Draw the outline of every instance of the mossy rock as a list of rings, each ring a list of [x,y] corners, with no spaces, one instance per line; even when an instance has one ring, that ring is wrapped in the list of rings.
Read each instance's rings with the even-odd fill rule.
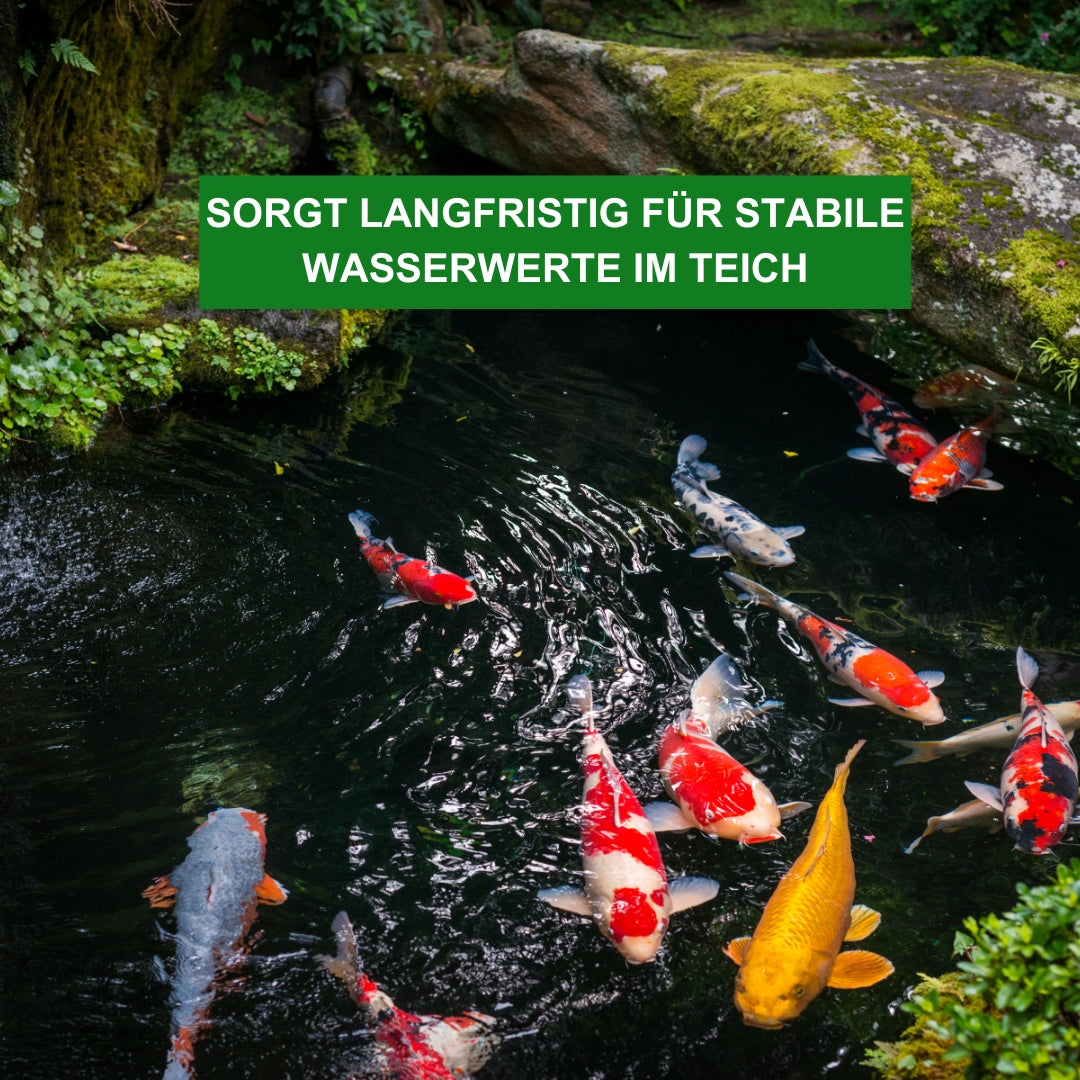
[[[194,110],[187,115],[186,126],[169,162],[170,172],[185,174],[234,175],[277,175],[290,173],[299,165],[311,144],[312,132],[298,122],[287,95],[276,96],[253,87],[244,87],[239,90],[214,91],[205,95]]]
[[[98,319],[109,331],[124,330],[130,327],[146,327],[158,325],[172,314],[197,302],[199,279],[198,265],[165,255],[137,255],[116,256],[90,270],[85,279],[90,302],[94,305]]]

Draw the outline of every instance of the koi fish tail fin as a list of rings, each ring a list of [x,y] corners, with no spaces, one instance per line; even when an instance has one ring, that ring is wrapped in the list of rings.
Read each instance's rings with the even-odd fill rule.
[[[720,470],[715,464],[701,461],[701,456],[705,451],[708,441],[700,435],[690,435],[685,438],[680,445],[677,459],[678,465],[686,468],[699,481],[717,480],[721,475]]]
[[[893,762],[894,765],[904,765],[928,762],[936,760],[942,755],[938,752],[943,743],[939,741],[914,741],[895,739],[891,741],[911,751],[908,755]]]
[[[744,694],[749,688],[729,653],[721,653],[692,684],[690,693],[692,713],[704,721],[713,735],[724,729],[739,712],[751,712]]]
[[[1016,657],[1019,680],[1024,689],[1031,690],[1033,684],[1038,675],[1039,667],[1034,658],[1024,651],[1022,647],[1018,647]]]
[[[743,592],[739,599],[749,599],[782,612],[782,598],[767,588],[733,571],[724,571],[725,576]]]
[[[807,341],[807,358],[796,365],[798,370],[819,373],[829,375],[833,365],[826,359],[812,338]]]
[[[372,541],[373,535],[370,526],[378,520],[371,513],[358,509],[348,515],[349,520],[353,527],[357,535],[361,540]]]
[[[865,744],[867,740],[863,739],[857,742],[847,754],[843,762],[837,765],[834,773],[833,788],[838,790],[842,794],[846,785],[847,779],[851,764],[856,756]]]
[[[354,929],[346,913],[342,910],[334,919],[332,925],[337,948],[336,956],[330,957],[322,955],[316,957],[330,973],[348,983],[351,987],[355,986],[359,971],[357,943]]]
[[[595,713],[593,705],[593,697],[591,681],[587,675],[582,674],[572,677],[566,684],[566,692],[571,704],[575,706],[587,723],[588,730],[592,731],[595,727]]]

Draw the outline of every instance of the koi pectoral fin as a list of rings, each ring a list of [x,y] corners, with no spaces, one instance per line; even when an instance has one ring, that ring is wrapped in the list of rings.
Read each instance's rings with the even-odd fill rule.
[[[697,823],[688,817],[681,808],[670,802],[657,801],[646,804],[642,809],[650,824],[655,832],[680,831],[686,831],[697,827]]]
[[[988,784],[965,781],[965,785],[971,794],[988,805],[999,811],[1003,811],[1003,807],[1000,790]]]
[[[281,904],[287,899],[288,891],[278,882],[266,873],[262,880],[255,888],[255,895],[260,903],[275,905]]]
[[[873,985],[892,974],[894,970],[893,964],[885,958],[877,954],[862,950],[852,950],[839,953],[831,975],[827,983],[829,987],[840,989],[855,989]]]
[[[967,481],[963,486],[965,489],[970,488],[989,491],[996,491],[1003,490],[1004,485],[997,481],[982,476],[978,476]]]
[[[571,886],[561,886],[555,888],[540,890],[536,893],[539,899],[558,909],[590,918],[593,914],[592,909],[584,892]]]
[[[141,892],[141,896],[150,900],[151,906],[163,908],[171,907],[175,903],[178,889],[170,883],[170,878],[166,875],[155,879],[151,885]]]
[[[382,609],[387,610],[401,606],[419,602],[415,597],[400,594],[389,598],[381,605]]]
[[[751,937],[741,937],[733,940],[723,947],[723,952],[738,965],[742,966],[746,950],[751,941]]]
[[[859,707],[872,706],[876,703],[864,697],[842,698],[833,698],[829,697],[828,701],[837,706],[853,708]]]
[[[786,820],[812,808],[812,804],[808,802],[791,802],[777,806],[780,813],[781,820]]]
[[[917,672],[917,676],[927,687],[932,689],[942,684],[945,680],[945,674],[939,670],[928,669]]]
[[[804,535],[806,530],[804,526],[797,525],[795,526],[783,526],[774,528],[773,531],[783,539],[788,540]]]
[[[736,558],[726,548],[721,545],[703,545],[698,547],[689,553],[691,558]]]
[[[880,913],[864,905],[854,905],[850,913],[850,925],[844,938],[845,942],[859,941],[867,937],[877,929],[881,921]]]
[[[715,898],[719,890],[719,883],[715,880],[703,877],[681,877],[669,882],[669,893],[672,903],[672,912],[678,912],[707,902]]]
[[[877,449],[870,447],[858,447],[847,450],[846,456],[855,460],[874,463],[882,463],[888,460],[884,454],[880,453]],[[866,434],[864,429],[860,434]]]

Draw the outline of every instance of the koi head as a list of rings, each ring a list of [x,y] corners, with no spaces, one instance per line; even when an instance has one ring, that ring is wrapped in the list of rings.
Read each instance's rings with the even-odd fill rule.
[[[671,901],[666,888],[656,889],[648,894],[637,888],[623,887],[615,890],[610,912],[609,924],[610,936],[620,954],[631,964],[652,963],[659,949],[668,926]]]
[[[770,1030],[778,1030],[801,1013],[815,995],[807,986],[808,981],[779,963],[767,962],[763,964],[756,964],[752,970],[742,967],[736,979],[734,1000],[745,1025]]]

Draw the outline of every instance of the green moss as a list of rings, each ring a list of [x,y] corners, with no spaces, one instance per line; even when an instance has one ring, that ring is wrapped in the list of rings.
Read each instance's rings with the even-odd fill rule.
[[[172,172],[222,175],[262,175],[287,173],[291,170],[294,144],[305,138],[305,132],[277,97],[253,87],[244,87],[240,91],[208,92],[187,117],[187,125],[168,164]]]
[[[876,1042],[876,1049],[867,1051],[864,1063],[877,1071],[884,1080],[964,1080],[968,1059],[964,1058],[954,1061],[942,1061],[943,1054],[954,1044],[939,1037],[927,1026],[931,1017],[921,1013],[896,1043]],[[956,973],[950,973],[938,978],[923,975],[912,996],[939,1002],[949,999],[959,1001],[964,1000],[961,977]]]
[[[116,256],[89,271],[86,277],[88,297],[95,308],[99,319],[110,329],[138,325],[141,319],[169,304],[181,304],[191,300],[198,292],[199,274],[197,265],[166,256],[131,255],[124,257]]]
[[[348,119],[323,126],[321,134],[324,155],[336,166],[338,172],[343,175],[370,176],[379,174],[379,156],[367,131],[356,120]]]
[[[993,266],[988,271],[992,276],[1006,281],[1023,306],[1057,344],[1063,344],[1066,334],[1075,326],[1080,308],[1080,243],[1068,241],[1056,234],[1040,230],[1028,230],[1022,237],[1012,240],[1006,249],[996,254]]]

